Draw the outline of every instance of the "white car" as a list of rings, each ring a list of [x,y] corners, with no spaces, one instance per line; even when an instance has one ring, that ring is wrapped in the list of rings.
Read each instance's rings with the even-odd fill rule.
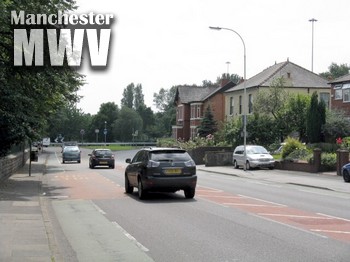
[[[275,160],[274,159],[270,154],[264,147],[256,145],[247,145],[246,148],[247,153],[246,154],[246,169],[248,170],[252,168],[259,167],[265,167],[271,169],[273,169],[275,164]],[[233,164],[235,168],[239,168],[240,166],[244,167],[244,145],[236,147],[233,153]]]

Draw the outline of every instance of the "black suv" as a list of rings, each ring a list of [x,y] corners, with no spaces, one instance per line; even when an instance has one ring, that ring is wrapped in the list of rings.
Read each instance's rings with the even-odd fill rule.
[[[185,198],[193,198],[195,195],[195,191],[197,179],[196,172],[196,167],[195,163],[190,156],[185,150],[176,148],[146,148],[137,152],[131,161],[129,157],[125,162],[130,164],[125,169],[125,192],[131,194],[136,186],[138,189],[138,195],[140,199],[143,199],[148,191],[169,192],[175,192],[179,190],[184,190]]]

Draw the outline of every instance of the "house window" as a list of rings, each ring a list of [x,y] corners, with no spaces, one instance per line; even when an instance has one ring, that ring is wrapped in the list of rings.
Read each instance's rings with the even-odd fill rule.
[[[183,116],[184,110],[183,109],[183,105],[179,105],[181,106],[178,106],[177,111],[177,120],[182,121],[183,120]]]
[[[343,90],[343,102],[350,102],[350,83],[346,83],[348,84],[344,84],[342,88]]]
[[[191,139],[192,139],[196,138],[197,134],[197,127],[191,127]]]
[[[334,87],[335,93],[334,99],[337,100],[341,100],[343,98],[342,91],[342,86],[340,83],[339,85],[335,85]]]
[[[233,97],[230,97],[230,106],[229,111],[230,115],[233,115],[234,111],[234,101]]]
[[[191,119],[194,119],[201,118],[201,105],[199,104],[192,104],[191,107]]]
[[[242,114],[242,96],[239,96],[239,114]]]
[[[199,105],[195,106],[197,107],[196,112],[197,110],[197,116],[196,114],[197,118],[201,118],[201,106]]]
[[[248,106],[250,106],[248,108],[249,112],[247,113],[251,114],[253,111],[253,98],[252,94],[249,94],[248,99],[248,104],[249,102]]]
[[[324,101],[325,104],[328,109],[330,104],[330,102],[329,104],[330,100],[330,94],[328,93],[320,93],[320,101]]]

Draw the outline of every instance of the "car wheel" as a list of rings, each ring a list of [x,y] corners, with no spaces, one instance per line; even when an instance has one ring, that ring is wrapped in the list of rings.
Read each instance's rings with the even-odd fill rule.
[[[113,169],[116,167],[113,165],[111,166],[109,167]]]
[[[125,175],[125,192],[129,194],[132,194],[133,193],[133,189],[135,189],[131,186],[130,185],[127,175]]]
[[[237,169],[239,168],[239,166],[236,160],[234,160],[234,168]]]
[[[65,162],[65,160],[62,160],[63,165]]]
[[[250,170],[251,168],[249,161],[247,161],[246,164],[246,170]]]
[[[184,192],[184,194],[187,199],[190,199],[194,198],[195,194],[195,188],[188,188],[190,189],[185,189]]]
[[[81,163],[81,160],[76,161],[79,163]]]
[[[144,191],[141,179],[138,179],[138,193],[139,199],[144,199],[146,195],[146,192]]]
[[[274,166],[270,166],[269,169],[272,170],[274,169]]]
[[[345,169],[343,172],[343,178],[345,182],[350,182],[350,176],[349,171]]]

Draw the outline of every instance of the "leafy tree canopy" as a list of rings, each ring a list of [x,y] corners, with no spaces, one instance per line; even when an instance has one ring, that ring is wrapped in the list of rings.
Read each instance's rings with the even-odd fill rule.
[[[341,64],[339,65],[335,63],[333,63],[327,68],[330,70],[319,74],[319,75],[329,80],[333,80],[340,77],[345,75],[349,73],[350,67],[349,65],[345,64]]]

